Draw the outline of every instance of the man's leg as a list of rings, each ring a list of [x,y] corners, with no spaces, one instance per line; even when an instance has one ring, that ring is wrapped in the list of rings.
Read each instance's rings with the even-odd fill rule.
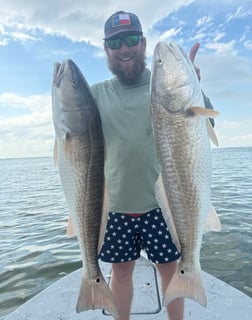
[[[156,266],[160,274],[161,278],[162,291],[163,293],[164,294],[167,287],[176,269],[177,263],[175,260],[174,262],[166,263],[156,264]],[[184,312],[184,299],[182,298],[178,298],[174,300],[167,306],[167,312],[169,316],[168,320],[183,320]]]
[[[130,312],[131,304],[133,297],[133,287],[132,276],[135,264],[135,261],[127,261],[129,262],[117,263],[112,263],[112,275],[111,279],[110,286],[112,292],[118,307],[119,312],[119,316],[116,320],[130,320]]]

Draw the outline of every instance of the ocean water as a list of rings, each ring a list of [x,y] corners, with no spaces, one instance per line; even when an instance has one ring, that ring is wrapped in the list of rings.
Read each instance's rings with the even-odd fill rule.
[[[79,247],[75,238],[70,239],[65,236],[68,212],[57,170],[54,167],[52,158],[26,158],[22,159],[0,159],[0,319],[4,319],[5,316],[34,295],[55,281],[81,266]],[[252,234],[251,230],[252,220],[252,147],[247,148],[227,148],[213,149],[213,173],[212,202],[218,212],[222,225],[222,231],[215,233],[211,232],[204,235],[201,252],[201,259],[202,269],[228,283],[248,295],[252,297]]]

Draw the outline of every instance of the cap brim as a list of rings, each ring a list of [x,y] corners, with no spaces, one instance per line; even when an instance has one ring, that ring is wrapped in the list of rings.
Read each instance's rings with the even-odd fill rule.
[[[141,35],[144,33],[138,30],[134,30],[130,29],[127,30],[125,29],[123,30],[119,30],[115,32],[112,33],[114,34],[111,34],[103,38],[103,40],[107,40],[115,37],[121,34],[136,34]]]

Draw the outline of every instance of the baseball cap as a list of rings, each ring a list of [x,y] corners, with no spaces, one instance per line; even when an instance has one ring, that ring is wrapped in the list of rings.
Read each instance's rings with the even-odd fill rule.
[[[106,40],[115,36],[121,33],[128,32],[133,32],[142,35],[142,27],[138,17],[134,14],[129,12],[119,11],[109,17],[106,22],[104,28],[104,33],[105,35],[104,40]]]

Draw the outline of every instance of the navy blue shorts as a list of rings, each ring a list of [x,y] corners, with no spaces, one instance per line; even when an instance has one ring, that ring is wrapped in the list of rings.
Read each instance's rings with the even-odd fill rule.
[[[180,255],[174,243],[173,243],[165,221],[161,211],[159,208],[141,215],[132,215],[120,213],[110,212],[108,218],[105,235],[104,242],[98,257],[103,261],[113,263],[124,262],[139,259],[141,249],[145,250],[148,256],[148,259],[155,263],[162,263],[171,262],[179,259]]]

